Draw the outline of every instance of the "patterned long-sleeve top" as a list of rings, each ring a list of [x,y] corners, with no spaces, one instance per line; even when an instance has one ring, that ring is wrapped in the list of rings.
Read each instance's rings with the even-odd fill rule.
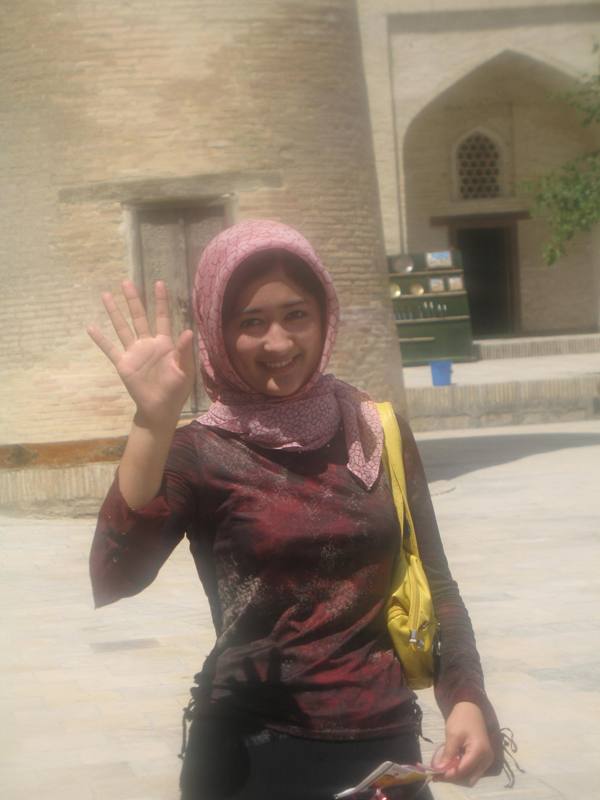
[[[216,632],[216,644],[204,670],[208,685],[205,701],[208,708],[231,707],[258,717],[266,726],[307,737],[345,740],[389,735],[415,727],[415,695],[406,685],[401,664],[393,652],[385,621],[385,606],[400,535],[390,490],[384,470],[373,488],[367,492],[346,468],[347,456],[342,429],[325,448],[303,453],[266,450],[246,444],[237,437],[193,423],[176,431],[159,494],[145,507],[132,511],[126,504],[115,481],[101,509],[91,552],[91,578],[97,607],[137,593],[153,581],[159,569],[185,534],[210,606]],[[482,708],[491,733],[497,733],[497,721],[485,693],[471,624],[445,558],[421,461],[409,426],[400,419],[408,496],[421,555],[430,584],[443,642],[435,695],[445,717],[459,700],[470,700]]]

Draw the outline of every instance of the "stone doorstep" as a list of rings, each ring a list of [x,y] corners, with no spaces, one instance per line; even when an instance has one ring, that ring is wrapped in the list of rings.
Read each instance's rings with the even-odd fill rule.
[[[579,334],[498,339],[478,340],[474,341],[474,351],[477,358],[484,359],[518,358],[535,357],[550,355],[562,355],[600,352],[600,333],[589,333],[585,334]]]
[[[439,387],[407,388],[406,395],[411,425],[415,431],[446,430],[569,421],[592,419],[600,415],[600,381],[596,375],[584,375],[574,378],[551,379],[531,381],[468,385],[454,385]]]

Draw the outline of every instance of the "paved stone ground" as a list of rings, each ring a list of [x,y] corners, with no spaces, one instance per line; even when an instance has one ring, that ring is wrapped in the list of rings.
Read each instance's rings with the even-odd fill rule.
[[[598,568],[600,561],[600,421],[554,425],[424,434],[420,437],[448,555],[473,619],[486,672],[488,688],[503,724],[512,726],[520,747],[519,760],[527,772],[512,790],[503,789],[503,779],[485,779],[473,791],[448,785],[435,787],[436,800],[498,800],[600,799],[600,580]],[[93,526],[92,520],[47,520],[1,517],[2,573],[0,591],[4,617],[0,638],[2,725],[0,796],[4,800],[22,800],[42,796],[47,800],[176,800],[181,712],[192,676],[213,641],[210,619],[185,543],[179,547],[154,584],[141,595],[95,612],[91,606],[86,559]],[[422,693],[426,734],[439,742],[443,729],[428,692]]]

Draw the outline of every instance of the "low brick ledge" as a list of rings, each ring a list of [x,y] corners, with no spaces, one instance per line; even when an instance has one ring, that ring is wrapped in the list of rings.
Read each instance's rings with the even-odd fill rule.
[[[61,442],[13,444],[0,445],[0,469],[16,470],[37,467],[66,467],[105,462],[118,462],[124,449],[127,437],[120,437],[102,438]]]
[[[0,469],[0,508],[3,513],[47,517],[61,516],[66,517],[95,516],[114,477],[117,462],[99,462],[67,466],[63,466],[5,469]]]
[[[549,409],[584,410],[593,415],[598,413],[597,407],[600,400],[600,377],[596,375],[587,375],[574,378],[561,378],[536,381],[491,383],[466,385],[452,385],[441,387],[416,387],[405,389],[409,418],[437,417],[447,418],[459,415],[477,416],[544,408]],[[36,468],[52,468],[82,466],[95,463],[118,462],[126,445],[127,436],[60,442],[14,444],[0,445],[0,470],[14,470]]]
[[[508,339],[480,340],[474,342],[474,350],[480,359],[497,359],[534,357],[556,355],[565,355],[600,352],[600,333],[529,337]]]
[[[411,424],[416,431],[482,427],[594,418],[600,414],[600,375],[587,375],[573,378],[560,378],[535,381],[494,383],[435,387],[406,388],[406,398]]]
[[[117,437],[80,441],[37,444],[0,445],[0,505],[4,511],[40,516],[80,516],[95,515],[112,479],[127,437]],[[537,381],[419,388],[408,388],[406,392],[410,420],[414,431],[445,430],[564,420],[592,419],[600,415],[600,377],[595,374],[575,378]]]

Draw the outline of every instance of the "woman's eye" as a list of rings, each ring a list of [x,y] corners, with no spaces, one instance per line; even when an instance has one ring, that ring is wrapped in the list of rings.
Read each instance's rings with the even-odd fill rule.
[[[259,326],[263,321],[258,318],[247,318],[242,320],[240,324],[240,328],[245,329],[251,328]]]
[[[304,319],[307,315],[307,311],[300,309],[292,311],[287,315],[288,320],[293,320]]]

